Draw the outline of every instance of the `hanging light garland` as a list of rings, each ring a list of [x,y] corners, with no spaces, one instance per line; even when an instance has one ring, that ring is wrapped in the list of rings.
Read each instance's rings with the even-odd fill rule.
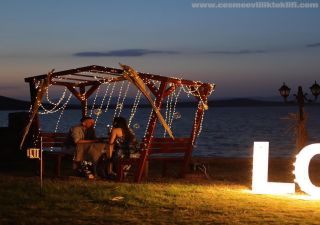
[[[49,109],[45,108],[42,102],[40,104],[40,108],[45,111],[43,112],[39,112],[39,114],[51,114],[59,111],[63,108],[63,104],[62,106],[58,108],[58,107],[65,98],[66,94],[67,88],[65,88],[62,95],[58,101],[59,102],[55,103],[54,102],[50,100],[48,92],[50,91],[48,91],[49,87],[46,91],[46,98],[48,102],[52,105],[53,105],[53,108]]]
[[[116,83],[117,82],[114,82],[110,93],[109,96],[109,98],[106,106],[104,112],[107,112],[109,108],[110,103],[112,98]]]
[[[171,117],[171,121],[169,123],[170,128],[172,125],[173,119],[175,119],[179,119],[181,116],[181,114],[179,118],[176,117],[177,118],[175,118],[176,112],[177,114],[176,109],[176,107],[178,99],[180,95],[182,88],[180,87],[178,92],[177,95],[174,91],[173,95],[175,95],[175,99],[173,108],[173,112]]]
[[[96,116],[95,121],[94,127],[96,127],[98,119],[99,119],[99,117],[102,113],[103,112],[102,109],[104,103],[108,92],[110,87],[110,83],[108,82],[106,82],[102,84],[106,84],[106,90],[103,97],[99,108],[98,107],[99,113],[95,113]]]
[[[59,114],[58,120],[56,124],[56,126],[54,132],[55,133],[57,132],[59,125],[61,119],[63,114],[64,114],[65,109],[72,96],[72,94],[70,94],[67,100],[64,104],[61,111],[60,116]]]
[[[142,92],[141,93],[138,89],[137,92],[137,93],[134,100],[133,106],[131,110],[130,115],[128,122],[128,126],[130,126],[133,118],[135,116],[137,109],[139,103],[141,98]],[[137,127],[136,125],[136,129],[138,129]]]
[[[202,108],[202,104],[200,101],[198,104],[197,110],[196,110],[194,118],[196,118],[194,122],[193,131],[193,137],[192,144],[194,144],[195,138],[201,134],[202,128],[204,117],[204,112],[203,112],[199,122],[197,119],[197,116],[198,112],[200,109],[203,110]],[[196,131],[197,133],[197,128],[199,124],[199,129],[197,134]]]
[[[167,122],[169,127],[172,128],[173,120],[181,118],[181,115],[176,111],[176,107],[178,99],[181,93],[182,88],[180,87],[178,91],[174,90],[172,94],[171,94],[167,97],[166,114],[166,122]],[[163,136],[166,137],[166,131],[164,128],[164,132]]]
[[[117,100],[116,102],[115,109],[113,117],[113,119],[115,118],[118,110],[121,106],[119,105],[120,103],[120,99],[122,94],[123,84],[124,86],[124,81],[122,81],[120,87]]]
[[[148,131],[148,127],[149,127],[153,112],[153,108],[151,108],[151,110],[148,120],[145,131],[144,135],[144,139],[148,133],[149,134],[147,131]]]
[[[116,106],[115,111],[113,118],[114,119],[116,117],[120,116],[121,113],[123,108],[124,108],[124,102],[126,98],[131,82],[127,82],[127,85],[125,90],[123,96],[121,96],[121,91],[119,91],[119,94]],[[123,80],[122,86],[119,88],[123,89],[122,88],[124,82]]]
[[[95,104],[96,104],[97,97],[99,93],[101,85],[99,85],[96,91],[96,92],[93,103],[91,108],[90,117],[91,117],[95,108]]]
[[[170,124],[170,120],[172,111],[173,94],[175,91],[167,97],[166,111],[165,114],[165,120],[170,128],[171,128]],[[164,130],[163,137],[165,137],[167,133],[165,129]]]

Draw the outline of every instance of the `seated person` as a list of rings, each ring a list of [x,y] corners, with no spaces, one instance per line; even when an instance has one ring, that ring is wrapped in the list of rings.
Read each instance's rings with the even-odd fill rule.
[[[113,125],[110,136],[109,141],[107,144],[108,146],[107,151],[107,155],[110,159],[111,157],[111,161],[114,165],[116,169],[118,165],[117,165],[119,158],[128,157],[130,157],[130,153],[132,153],[132,151],[136,151],[137,147],[137,142],[134,134],[132,130],[128,127],[126,119],[122,117],[115,117],[113,123]],[[112,165],[108,165],[107,170],[108,174],[112,174]]]
[[[65,144],[65,150],[69,152],[73,152],[74,154],[73,169],[77,171],[81,168],[81,163],[84,161],[90,161],[96,164],[103,153],[104,148],[105,144],[101,143],[97,143],[98,141],[96,137],[94,126],[94,120],[90,117],[86,116],[81,119],[81,123],[77,125],[70,128],[67,140]],[[94,172],[96,172],[94,166]]]

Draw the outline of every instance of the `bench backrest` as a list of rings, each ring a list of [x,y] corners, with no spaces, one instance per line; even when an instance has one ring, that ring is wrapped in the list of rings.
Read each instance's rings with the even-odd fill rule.
[[[170,138],[152,138],[151,141],[149,150],[149,154],[153,154],[170,153],[184,153],[191,152],[192,150],[192,139],[190,138],[175,138],[174,140]]]
[[[67,133],[48,133],[44,132],[40,134],[40,137],[42,137],[42,145],[44,148],[53,147],[63,147],[67,139],[68,135]]]

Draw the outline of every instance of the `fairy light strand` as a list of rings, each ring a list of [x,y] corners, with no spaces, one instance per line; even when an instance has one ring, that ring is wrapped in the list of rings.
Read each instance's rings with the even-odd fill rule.
[[[57,108],[65,98],[66,94],[66,90],[68,89],[65,89],[62,95],[57,103],[51,102],[47,95],[47,99],[49,103],[50,101],[50,104],[54,105],[53,108],[49,109],[45,108],[43,104],[41,103],[40,103],[39,107],[45,111],[43,112],[39,112],[39,114],[51,114],[59,111],[63,108],[63,104],[61,107]],[[48,93],[48,88],[46,92]]]
[[[130,126],[133,119],[136,113],[141,97],[142,93],[141,91],[137,90],[137,94],[136,94],[132,109],[131,108],[130,116],[128,122],[128,126]]]
[[[114,112],[113,119],[115,118],[117,113],[121,97],[124,83],[124,81],[122,81],[120,87],[117,100],[116,103]]]
[[[108,83],[103,83],[106,84],[106,90],[103,97],[100,105],[99,110],[100,111],[102,112],[102,108],[106,98],[108,92],[110,87],[110,83],[106,82]],[[97,114],[95,120],[94,128],[95,128],[98,120],[100,116],[100,114]]]
[[[50,99],[49,94],[49,87],[53,85],[51,83],[48,88],[46,90],[46,99],[50,104],[55,105],[59,105],[61,103],[65,96],[67,89],[67,87],[64,88],[62,95],[58,101],[59,102],[55,103]]]
[[[56,124],[56,126],[54,132],[55,133],[56,133],[59,127],[59,125],[61,118],[64,113],[66,107],[72,96],[71,92],[67,100],[64,104],[60,114],[58,118],[58,120]]]
[[[120,115],[124,107],[124,103],[127,96],[128,91],[131,84],[131,82],[127,82],[127,86],[121,101],[122,102],[118,104],[120,104],[119,106],[119,110],[117,116],[121,116]]]
[[[171,120],[169,125],[171,129],[173,121],[175,113],[176,113],[176,107],[179,97],[181,93],[182,88],[180,87],[178,92],[176,95],[175,91],[173,94],[175,95],[175,99],[173,108],[173,112],[171,116]]]
[[[113,93],[115,88],[116,82],[114,82],[110,93],[109,96],[109,98],[106,106],[104,112],[107,112],[109,110],[109,106],[112,99]]]
[[[101,85],[99,85],[96,91],[96,92],[93,103],[91,108],[90,117],[91,117],[95,108],[95,104],[96,104],[97,97],[99,93]]]

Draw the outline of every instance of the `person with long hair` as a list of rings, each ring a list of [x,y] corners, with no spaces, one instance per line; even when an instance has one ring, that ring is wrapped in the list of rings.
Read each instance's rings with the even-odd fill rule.
[[[107,154],[111,159],[112,165],[111,163],[107,166],[107,170],[108,174],[113,174],[112,167],[113,166],[117,167],[117,163],[120,158],[126,157],[130,157],[130,155],[131,151],[136,149],[137,143],[135,136],[133,132],[128,126],[126,119],[122,117],[115,117],[113,121],[113,124],[109,140],[107,144],[108,144],[109,148]]]

